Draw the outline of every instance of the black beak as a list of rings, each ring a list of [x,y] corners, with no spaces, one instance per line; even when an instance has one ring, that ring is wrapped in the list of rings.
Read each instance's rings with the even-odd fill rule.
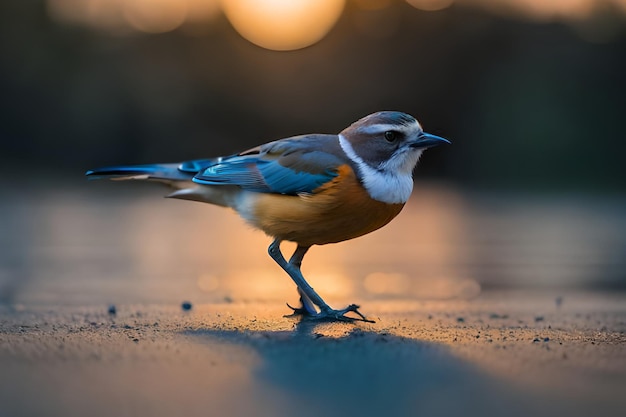
[[[452,143],[448,140],[438,136],[423,132],[422,132],[416,141],[412,142],[410,147],[424,149],[443,144],[450,144]]]

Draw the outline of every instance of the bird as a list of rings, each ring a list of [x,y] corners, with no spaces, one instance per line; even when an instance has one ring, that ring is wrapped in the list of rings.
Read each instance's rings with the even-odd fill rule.
[[[201,202],[231,208],[248,223],[273,239],[268,249],[269,256],[293,279],[300,296],[301,307],[290,307],[295,315],[314,320],[373,322],[359,311],[360,306],[353,304],[341,309],[331,308],[306,280],[301,271],[303,258],[312,246],[336,243],[359,237],[383,227],[398,215],[409,198],[413,188],[413,172],[424,150],[439,145],[452,143],[446,139],[426,132],[413,116],[399,111],[379,111],[359,119],[337,134],[306,134],[279,139],[233,155],[174,163],[111,166],[86,171],[88,179],[143,180],[163,183],[174,190],[165,197]],[[295,242],[297,246],[288,261],[279,247],[283,241]]]

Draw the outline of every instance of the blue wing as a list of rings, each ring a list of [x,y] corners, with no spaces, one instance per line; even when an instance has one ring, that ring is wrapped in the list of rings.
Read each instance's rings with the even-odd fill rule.
[[[337,176],[337,167],[347,162],[341,157],[342,153],[335,135],[309,135],[284,139],[269,143],[234,156],[221,158],[216,163],[205,168],[194,177],[193,181],[200,184],[215,185],[236,185],[248,190],[259,192],[287,194],[310,193]]]
[[[337,176],[337,168],[341,165],[348,163],[335,135],[307,135],[284,139],[268,143],[233,156],[186,161],[179,164],[168,164],[132,165],[106,167],[88,171],[86,175],[92,179],[108,178],[123,179],[154,180],[166,183],[176,188],[183,187],[186,182],[191,180],[199,184],[216,185],[235,185],[244,189],[261,192],[287,194],[310,193]]]

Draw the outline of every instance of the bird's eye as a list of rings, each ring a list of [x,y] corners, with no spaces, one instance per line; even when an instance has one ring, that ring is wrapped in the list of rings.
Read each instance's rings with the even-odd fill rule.
[[[384,134],[386,141],[391,143],[395,141],[397,139],[397,135],[396,132],[392,131],[386,131]]]

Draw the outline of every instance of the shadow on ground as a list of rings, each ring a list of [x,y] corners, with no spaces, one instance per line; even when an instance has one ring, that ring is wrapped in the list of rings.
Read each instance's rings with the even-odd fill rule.
[[[209,347],[217,343],[225,343],[252,348],[260,357],[259,365],[253,373],[258,384],[278,390],[287,402],[291,414],[299,416],[338,416],[357,415],[361,416],[452,415],[477,416],[482,415],[546,415],[558,412],[569,412],[568,407],[550,405],[549,399],[533,394],[533,401],[528,401],[528,390],[523,391],[493,377],[452,355],[446,346],[373,331],[366,331],[348,324],[318,324],[301,321],[294,331],[251,331],[207,329],[188,331],[184,334]],[[271,414],[271,410],[258,410],[261,415]]]

